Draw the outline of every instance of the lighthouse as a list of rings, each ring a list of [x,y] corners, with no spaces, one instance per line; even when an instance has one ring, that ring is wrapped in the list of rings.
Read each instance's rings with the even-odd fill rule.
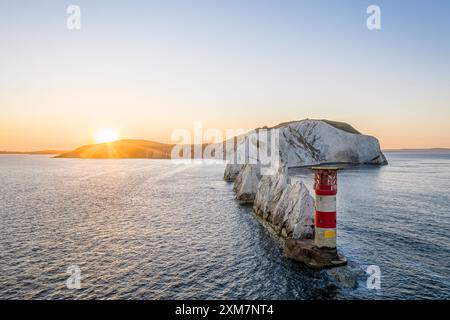
[[[314,243],[318,248],[327,248],[336,249],[336,206],[337,184],[337,167],[313,167],[314,175],[315,207],[315,211],[314,222],[315,226]]]
[[[337,249],[336,232],[336,214],[337,176],[338,168],[329,166],[316,166],[311,168],[314,173],[315,208],[314,217],[314,239],[302,239],[298,240],[292,239],[288,239],[285,244],[284,255],[291,259],[305,263],[309,267],[315,269],[321,269],[332,268],[342,266],[347,264],[346,258],[338,253]]]

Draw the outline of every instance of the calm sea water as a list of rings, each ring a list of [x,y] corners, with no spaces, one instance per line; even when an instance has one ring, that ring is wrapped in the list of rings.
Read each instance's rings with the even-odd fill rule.
[[[381,291],[367,289],[365,275],[361,278],[357,289],[339,289],[331,286],[323,273],[309,270],[297,263],[286,260],[276,242],[251,214],[251,208],[239,206],[233,199],[232,185],[222,180],[223,165],[174,165],[170,161],[144,160],[100,160],[54,159],[43,156],[0,156],[0,299],[92,299],[209,299],[234,298],[313,299],[392,298],[399,299],[450,298],[450,154],[388,153],[389,166],[356,168],[340,172],[338,200],[338,240],[340,249],[348,258],[365,269],[369,265],[378,265],[381,270]],[[75,290],[66,288],[67,268],[75,264],[81,269],[81,289]],[[312,175],[300,170],[291,173],[311,186]]]

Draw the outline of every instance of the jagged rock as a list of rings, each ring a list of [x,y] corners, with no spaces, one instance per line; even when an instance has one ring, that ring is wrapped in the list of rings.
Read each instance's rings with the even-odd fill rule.
[[[323,272],[326,276],[328,278],[328,282],[339,288],[356,288],[358,284],[358,279],[364,275],[364,271],[357,265],[355,263],[349,262],[346,266],[323,270]]]
[[[224,180],[231,182],[235,180],[239,173],[242,169],[244,165],[242,164],[227,164],[225,168],[224,175]]]
[[[286,187],[289,183],[290,179],[287,173],[287,167],[282,166],[275,175],[263,176],[258,186],[258,192],[256,193],[253,210],[255,211],[255,213],[261,216],[266,220],[272,221],[272,215]]]
[[[290,238],[285,241],[283,251],[283,255],[288,258],[304,263],[310,268],[319,270],[329,268],[334,268],[347,265],[347,259],[339,254],[335,248],[319,248],[315,246],[313,241],[308,239],[304,240],[298,240]]]
[[[245,204],[253,204],[261,176],[260,171],[260,166],[256,164],[246,164],[239,173],[236,178],[234,184],[233,189],[236,195],[236,199]]]
[[[287,173],[287,167],[282,167],[277,174],[270,176],[264,176],[259,183],[253,207],[254,212],[270,223],[275,231],[281,236],[296,239],[311,239],[313,235],[314,200],[305,185],[299,181],[291,182]]]
[[[301,181],[296,181],[288,186],[290,187],[285,189],[275,209],[273,216],[273,224],[277,227],[286,230],[286,234],[289,238],[296,239],[312,239],[314,231],[314,200],[307,188]]]

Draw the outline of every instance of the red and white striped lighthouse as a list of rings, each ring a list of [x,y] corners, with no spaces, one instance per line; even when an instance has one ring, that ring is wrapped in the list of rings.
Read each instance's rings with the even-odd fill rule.
[[[337,167],[323,166],[318,166],[314,167],[310,167],[314,172],[315,210],[314,225],[315,223],[314,239],[301,240],[287,239],[285,245],[284,252],[285,256],[304,263],[309,267],[315,269],[332,268],[342,266],[347,264],[346,258],[342,255],[340,255],[336,247],[336,206],[337,184]]]
[[[315,229],[314,244],[320,248],[336,248],[336,206],[337,184],[337,172],[338,168],[334,167],[313,167],[312,169],[315,175],[314,179],[315,201]]]

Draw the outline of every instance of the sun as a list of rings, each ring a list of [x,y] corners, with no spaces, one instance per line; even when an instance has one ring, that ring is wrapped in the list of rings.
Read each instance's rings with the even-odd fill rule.
[[[95,135],[95,142],[98,143],[105,143],[112,142],[118,140],[120,138],[118,133],[116,129],[110,128],[106,128],[99,130]]]

